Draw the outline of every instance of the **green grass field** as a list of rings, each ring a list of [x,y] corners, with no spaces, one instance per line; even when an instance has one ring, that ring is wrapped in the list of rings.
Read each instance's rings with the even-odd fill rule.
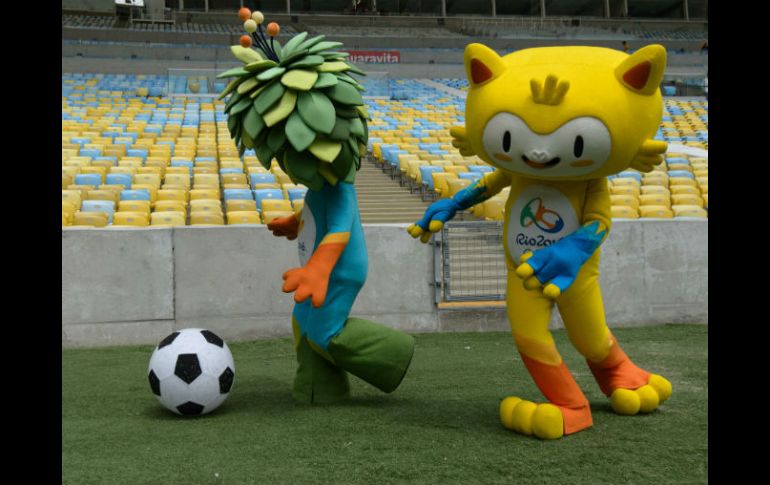
[[[708,327],[691,325],[662,326],[613,330],[627,353],[642,367],[665,376],[673,383],[673,396],[654,414],[631,417],[616,416],[562,329],[554,333],[561,352],[593,406],[594,427],[551,443],[515,434],[499,425],[498,404],[503,397],[513,394],[536,400],[541,396],[521,363],[509,333],[419,334],[413,364],[400,388],[387,396],[352,377],[352,400],[346,404],[314,407],[293,403],[291,390],[295,361],[290,339],[230,344],[237,367],[234,388],[227,402],[212,414],[198,418],[181,418],[163,409],[149,389],[146,376],[151,346],[63,350],[62,479],[63,484],[396,484],[690,484],[707,483]]]

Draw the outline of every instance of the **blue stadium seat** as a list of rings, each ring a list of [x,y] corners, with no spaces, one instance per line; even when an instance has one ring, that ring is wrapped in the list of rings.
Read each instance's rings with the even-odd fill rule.
[[[247,189],[224,189],[224,200],[254,200],[254,198],[251,190]]]
[[[641,185],[642,179],[642,177],[640,173],[631,171],[624,171],[617,174],[618,179],[619,178],[632,178],[636,179]]]
[[[120,196],[120,200],[145,200],[150,201],[151,199],[150,192],[146,189],[138,189],[136,190],[122,190]]]
[[[254,173],[250,175],[250,182],[252,189],[256,184],[267,183],[274,183],[276,182],[274,174],[269,173]]]
[[[112,223],[112,219],[115,209],[114,202],[105,200],[84,200],[80,210],[84,212],[104,212],[108,214],[108,223]]]
[[[89,185],[98,186],[102,184],[102,175],[94,173],[90,173],[88,174],[77,174],[74,179],[74,183],[77,185]]]
[[[432,175],[431,174],[435,172],[444,172],[443,167],[433,166],[420,166],[421,177],[422,179],[422,184],[428,188],[429,190],[433,190],[434,188]]]
[[[495,170],[494,168],[489,166],[483,165],[472,165],[467,167],[470,172],[486,173],[491,172]]]
[[[219,171],[220,175],[229,174],[243,174],[244,170],[241,168],[221,168]]]
[[[307,191],[309,189],[305,188],[291,188],[287,190],[290,202],[299,199],[304,199]]]
[[[262,200],[267,199],[283,199],[283,192],[279,189],[258,189],[253,191],[254,193],[254,199],[256,200],[258,209],[261,213],[261,204]]]
[[[124,173],[111,173],[106,175],[106,184],[118,184],[123,185],[125,189],[131,189],[131,175]]]
[[[673,170],[668,172],[669,177],[684,177],[693,179],[695,178],[694,174],[688,171],[684,170]]]

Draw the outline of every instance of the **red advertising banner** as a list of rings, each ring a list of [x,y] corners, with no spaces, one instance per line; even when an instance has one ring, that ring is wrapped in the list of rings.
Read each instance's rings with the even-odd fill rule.
[[[400,63],[400,52],[395,50],[380,51],[368,50],[344,50],[351,55],[346,59],[353,63]]]

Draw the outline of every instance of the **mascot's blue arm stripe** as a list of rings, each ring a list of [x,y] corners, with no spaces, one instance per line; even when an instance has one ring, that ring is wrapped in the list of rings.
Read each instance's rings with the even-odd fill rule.
[[[486,195],[487,188],[482,179],[476,181],[466,188],[460,191],[453,197],[453,201],[457,204],[459,210],[464,210],[486,200],[485,193]]]

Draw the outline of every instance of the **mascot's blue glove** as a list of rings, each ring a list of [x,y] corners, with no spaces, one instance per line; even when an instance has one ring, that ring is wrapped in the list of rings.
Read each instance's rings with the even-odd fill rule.
[[[430,238],[432,233],[438,232],[442,229],[445,222],[452,219],[460,208],[457,202],[453,199],[440,199],[429,206],[421,219],[407,228],[408,233],[416,238],[420,237],[421,242],[426,243]]]
[[[520,277],[524,279],[524,286],[528,289],[533,290],[545,285],[542,292],[546,297],[555,298],[568,289],[574,281],[580,269],[600,245],[607,230],[598,231],[600,222],[594,221],[551,245],[533,252],[529,252],[522,255],[516,273]]]
[[[447,199],[441,199],[435,202],[428,207],[422,219],[411,225],[407,228],[407,232],[415,238],[420,237],[421,242],[427,243],[433,233],[440,231],[445,223],[453,218],[459,210],[463,210],[484,200],[486,189],[482,179],[473,183],[473,184],[457,193],[453,198]]]

